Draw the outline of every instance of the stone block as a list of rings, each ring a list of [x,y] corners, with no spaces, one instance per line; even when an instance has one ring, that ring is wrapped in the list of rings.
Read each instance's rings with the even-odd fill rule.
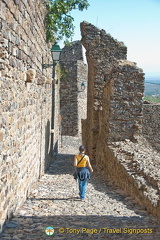
[[[27,78],[26,76],[26,82],[31,82],[29,83],[34,82],[36,74],[36,70],[34,69],[30,69],[28,70],[27,70],[26,74]]]

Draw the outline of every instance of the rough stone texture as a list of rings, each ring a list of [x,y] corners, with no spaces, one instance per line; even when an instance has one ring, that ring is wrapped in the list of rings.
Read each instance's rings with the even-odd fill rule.
[[[98,111],[100,112],[99,135],[101,138],[101,134],[104,134],[104,129],[107,128],[105,132],[106,136],[105,137],[107,141],[117,141],[121,140],[128,139],[134,140],[137,134],[141,132],[142,110],[142,103],[143,103],[142,99],[144,87],[143,76],[144,75],[141,70],[134,64],[128,61],[124,60],[119,60],[115,66],[111,69],[109,81],[105,84],[103,94],[103,101],[102,110]],[[108,121],[108,127],[106,124]]]
[[[143,133],[144,136],[157,151],[160,151],[160,104],[156,104],[151,103],[153,104],[144,104],[143,107],[143,123],[142,127]]]
[[[52,70],[48,69],[42,70],[42,55],[45,64],[51,62],[51,57],[49,53],[50,46],[45,43],[44,18],[46,11],[42,0],[9,0],[1,0],[0,5],[0,30],[0,61],[1,93],[0,98],[2,115],[0,117],[0,148],[1,152],[0,161],[0,230],[6,219],[10,217],[23,202],[30,191],[31,187],[46,170],[50,162],[50,153],[57,153],[60,145],[59,131],[61,131],[61,118],[59,110],[60,103],[59,94],[60,87],[59,74],[59,65],[56,66],[55,80],[52,82],[51,76]],[[145,140],[139,137],[141,133],[142,110],[143,72],[133,63],[126,61],[126,48],[123,43],[117,41],[105,32],[85,23],[82,41],[87,50],[87,57],[89,69],[88,106],[87,120],[83,123],[83,138],[87,144],[92,159],[95,155],[97,167],[101,164],[107,176],[128,192],[150,211],[156,215],[159,215],[159,171],[159,155],[147,144],[145,148]],[[78,93],[81,83],[86,81],[86,68],[83,62],[82,49],[80,43],[76,43],[65,49],[68,56],[64,61],[71,60],[72,64],[66,62],[63,67],[67,74],[62,76],[63,99],[61,107],[64,114],[63,121],[66,117],[63,129],[67,131],[63,134],[79,136],[75,144],[80,144],[80,134],[81,118],[85,118],[86,102],[86,90]],[[27,73],[32,68],[36,73],[35,79],[28,79]],[[64,173],[63,187],[66,182],[66,177]],[[93,201],[94,208],[97,201],[97,197]],[[70,142],[70,137],[65,140]],[[106,197],[100,196],[101,200]],[[91,209],[92,213],[95,208]],[[45,211],[48,211],[48,206]],[[46,188],[48,189],[48,182]]]
[[[77,182],[73,178],[73,157],[77,152],[77,148],[79,141],[79,139],[75,137],[69,137],[63,136],[63,142],[67,143],[61,150],[56,159],[50,166],[46,174],[39,180],[38,184],[34,185],[31,192],[26,201],[14,214],[14,218],[7,223],[5,230],[0,237],[1,240],[11,239],[18,240],[26,239],[27,240],[46,240],[51,239],[62,240],[82,240],[84,239],[89,240],[93,239],[98,240],[107,239],[122,240],[126,239],[131,240],[139,239],[144,240],[159,240],[160,230],[159,221],[145,210],[144,207],[138,205],[135,200],[127,195],[117,187],[113,186],[108,179],[106,180],[104,171],[96,171],[95,165],[93,167],[94,171],[91,175],[91,179],[88,183],[85,202],[79,199]],[[52,226],[54,229],[54,236],[47,236],[44,229],[48,226]]]
[[[46,63],[51,62],[50,45],[46,45],[44,25],[44,19],[46,12],[43,1],[31,0],[20,1],[6,0],[0,1],[0,26],[1,30],[0,37],[0,75],[1,79],[0,84],[1,89],[0,100],[1,105],[0,128],[0,149],[1,153],[0,160],[0,231],[5,221],[5,220],[11,216],[13,211],[23,203],[31,187],[45,171],[50,162],[49,151],[50,153],[50,144],[58,140],[58,136],[55,132],[51,139],[50,129],[53,122],[51,111],[54,105],[50,99],[56,98],[52,91],[51,69],[45,69],[42,75],[42,54]],[[28,82],[27,74],[29,69],[33,69],[36,74],[35,78]],[[58,116],[56,112],[55,123],[56,124]],[[56,90],[59,87],[53,85]]]
[[[81,136],[81,119],[86,119],[86,109],[87,103],[86,105],[87,95],[87,67],[84,62],[82,49],[82,45],[80,41],[76,41],[69,46],[65,46],[61,53],[60,60],[61,69],[60,98],[60,108],[62,119],[62,135],[75,136]],[[81,93],[81,85],[83,82],[85,85],[85,90]]]
[[[138,68],[135,63],[130,62],[125,59],[126,48],[103,31],[86,22],[81,23],[82,42],[86,50],[88,65],[89,80],[88,84],[87,119],[83,121],[83,126],[82,134],[83,142],[88,148],[88,152],[91,157],[92,161],[96,163],[97,168],[103,169],[108,177],[116,184],[122,188],[156,216],[160,217],[160,199],[159,201],[160,179],[159,164],[160,156],[146,141],[142,136],[142,120],[144,81],[144,74],[142,69]]]
[[[143,139],[138,139],[137,143],[132,142],[128,138],[124,141],[116,142],[112,142],[105,145],[101,143],[103,147],[103,153],[98,153],[97,158],[99,162],[96,167],[105,169],[107,177],[109,177],[116,185],[120,187],[133,197],[134,197],[139,204],[143,206],[149,211],[156,216],[160,218],[160,201],[159,197],[160,181],[160,172],[159,168],[160,156],[156,151],[153,151],[152,147]]]
[[[117,41],[108,34],[106,34],[104,30],[100,30],[94,26],[84,21],[81,25],[82,43],[86,50],[86,54],[88,65],[88,88],[87,111],[87,116],[86,127],[84,123],[83,128],[87,128],[87,133],[84,138],[86,139],[87,144],[90,156],[95,156],[95,152],[96,144],[99,128],[99,112],[102,108],[102,100],[103,90],[104,86],[110,77],[109,75],[114,63],[119,59],[126,59],[127,49],[122,42]]]

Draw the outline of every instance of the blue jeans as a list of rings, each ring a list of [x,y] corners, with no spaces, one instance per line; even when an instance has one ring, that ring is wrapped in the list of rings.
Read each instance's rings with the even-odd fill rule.
[[[81,199],[84,199],[85,197],[86,190],[87,184],[87,179],[83,181],[81,181],[78,177],[79,189],[79,194]]]

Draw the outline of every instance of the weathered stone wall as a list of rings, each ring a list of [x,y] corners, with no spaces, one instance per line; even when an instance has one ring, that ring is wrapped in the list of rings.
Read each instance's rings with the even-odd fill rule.
[[[120,141],[108,143],[108,144],[102,141],[100,150],[99,155],[96,156],[99,163],[97,163],[97,168],[101,169],[105,172],[107,177],[114,183],[121,188],[141,205],[145,207],[149,212],[158,217],[160,217],[160,200],[159,196],[160,184],[160,172],[159,168],[160,156],[143,138],[141,140],[140,137],[136,143],[135,143],[127,139],[124,141]]]
[[[102,100],[103,90],[104,86],[110,77],[109,75],[114,63],[119,59],[126,59],[127,49],[124,45],[123,42],[119,42],[113,38],[108,34],[106,34],[104,30],[101,30],[90,24],[84,21],[81,25],[82,43],[86,50],[86,54],[88,65],[88,87],[87,110],[87,120],[82,122],[87,125],[82,127],[87,129],[87,133],[82,135],[84,136],[83,141],[84,143],[87,142],[88,148],[89,153],[91,157],[95,155],[95,151],[96,145],[99,129],[99,112],[102,107]]]
[[[156,216],[160,217],[160,201],[159,197],[160,183],[160,177],[159,164],[160,156],[149,144],[142,136],[143,99],[144,83],[144,74],[142,69],[138,68],[135,63],[130,62],[126,60],[124,52],[126,48],[120,44],[110,36],[103,31],[101,31],[89,23],[81,22],[82,40],[87,52],[88,70],[89,77],[88,84],[87,119],[83,121],[83,130],[82,135],[83,143],[87,146],[90,157],[96,168],[102,169],[111,180],[117,185],[125,190],[129,194]],[[97,48],[100,51],[98,56]]]
[[[142,127],[143,131],[143,135],[154,148],[158,151],[160,151],[160,104],[144,104],[143,107],[143,123]]]
[[[47,63],[51,61],[50,48],[46,43],[44,24],[44,19],[46,11],[42,0],[23,0],[19,1],[9,0],[0,0],[0,27],[1,31],[0,36],[0,74],[1,80],[0,84],[1,88],[0,101],[1,102],[0,131],[0,149],[1,153],[0,160],[0,230],[6,219],[10,217],[16,208],[22,204],[26,197],[31,187],[45,171],[49,163],[50,159],[49,154],[51,141],[50,132],[52,121],[51,111],[53,106],[51,100],[54,96],[52,93],[52,88],[51,69],[44,70],[42,75],[42,55]],[[58,138],[55,133],[54,139]]]
[[[84,62],[83,57],[82,46],[80,41],[75,41],[69,46],[65,46],[61,53],[60,60],[61,69],[60,98],[60,108],[62,119],[62,135],[71,136],[77,136],[81,135],[81,118],[86,118],[86,104],[87,96],[86,98],[87,90],[87,67]],[[81,93],[81,85],[83,82],[85,85],[85,90]]]
[[[128,139],[134,140],[137,134],[141,133],[142,117],[142,105],[143,101],[142,100],[144,88],[144,74],[141,69],[140,69],[133,63],[128,61],[118,60],[116,65],[112,69],[110,74],[110,78],[104,87],[103,98],[103,106],[101,111],[102,119],[100,119],[100,122],[103,122],[107,120],[106,117],[109,117],[109,125],[108,130],[106,134],[108,133],[108,141],[116,141]],[[105,109],[110,112],[106,115]],[[103,133],[103,125],[101,129]],[[102,112],[104,108],[104,113]]]

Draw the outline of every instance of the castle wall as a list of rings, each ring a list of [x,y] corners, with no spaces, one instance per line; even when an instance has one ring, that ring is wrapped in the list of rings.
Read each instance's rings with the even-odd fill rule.
[[[88,65],[88,82],[87,119],[83,121],[82,129],[82,135],[83,143],[88,147],[88,153],[95,168],[100,170],[105,173],[107,180],[108,178],[130,195],[140,204],[146,207],[146,209],[156,216],[160,217],[160,202],[159,198],[160,182],[160,173],[159,168],[160,154],[152,148],[143,136],[142,131],[142,120],[145,114],[149,111],[148,119],[150,119],[153,125],[153,120],[151,120],[151,113],[158,121],[158,116],[157,112],[154,113],[155,107],[151,106],[150,108],[143,107],[144,75],[142,69],[138,68],[135,63],[130,62],[125,59],[126,47],[101,30],[86,22],[81,22],[82,43],[86,49]],[[149,128],[152,128],[150,123]],[[148,120],[145,124],[147,125]]]
[[[87,90],[87,67],[84,62],[81,41],[75,41],[70,45],[64,47],[61,53],[60,58],[61,73],[60,94],[60,108],[62,120],[62,135],[71,136],[81,136],[81,119],[86,118],[86,104],[87,96],[86,98]],[[86,88],[82,92],[81,85],[82,83],[84,83]]]
[[[118,185],[123,188],[135,198],[150,211],[156,215],[160,213],[159,193],[160,185],[157,168],[160,157],[142,137],[142,133],[149,142],[159,148],[159,105],[142,105],[143,89],[144,85],[143,72],[133,63],[126,61],[127,49],[122,42],[119,42],[104,32],[87,23],[81,24],[82,36],[82,42],[86,49],[88,65],[88,84],[87,79],[87,68],[83,61],[82,47],[79,41],[63,49],[61,57],[61,71],[57,65],[55,78],[59,78],[62,73],[61,81],[52,81],[52,68],[44,69],[42,74],[42,55],[45,63],[51,62],[50,45],[46,43],[44,25],[44,19],[46,11],[42,0],[9,0],[0,0],[0,30],[0,82],[1,92],[0,97],[1,107],[0,126],[0,137],[0,231],[5,222],[12,214],[25,200],[32,186],[45,171],[50,163],[52,155],[58,151],[59,143],[59,134],[62,116],[62,135],[81,136],[81,119],[86,119],[86,97],[88,93],[87,106],[87,119],[83,121],[82,127],[83,131],[83,142],[88,148],[89,154],[98,167],[102,167],[108,176]],[[85,92],[80,92],[82,81],[86,84]],[[61,106],[61,113],[58,111]],[[144,119],[142,124],[142,115]],[[60,100],[59,91],[61,95]]]
[[[1,31],[0,36],[0,75],[1,79],[0,84],[1,88],[0,101],[1,102],[0,131],[0,149],[1,153],[0,160],[0,229],[2,229],[3,224],[24,201],[29,192],[31,187],[45,171],[49,164],[50,160],[50,144],[58,140],[58,133],[56,129],[52,141],[50,131],[53,121],[51,113],[54,106],[56,95],[52,91],[53,86],[55,91],[58,91],[59,85],[52,86],[52,70],[48,69],[44,70],[42,75],[42,55],[46,63],[51,62],[51,57],[50,50],[51,46],[46,44],[44,24],[44,18],[46,13],[46,9],[41,0],[25,0],[19,1],[9,0],[0,0],[0,27]],[[57,124],[56,116],[54,123]]]
[[[142,124],[143,134],[144,136],[153,147],[158,151],[160,151],[160,104],[143,104],[143,126]]]
[[[113,68],[110,75],[110,79],[104,87],[103,96],[103,103],[101,111],[99,111],[99,125],[100,125],[97,139],[96,140],[96,155],[95,162],[98,158],[97,164],[105,165],[105,162],[111,161],[106,157],[107,155],[103,153],[106,152],[105,148],[107,148],[108,143],[112,142],[123,141],[127,139],[136,142],[137,140],[137,135],[142,134],[142,107],[143,85],[143,74],[141,70],[134,64],[128,61],[124,60],[120,60]],[[103,150],[100,149],[103,147]]]
[[[157,151],[154,151],[152,147],[143,138],[136,143],[135,143],[128,139],[124,141],[111,142],[107,144],[102,141],[101,146],[102,154],[97,155],[97,159],[102,160],[97,164],[97,168],[101,169],[106,176],[107,180],[108,178],[117,186],[124,190],[124,192],[132,197],[135,201],[146,209],[156,217],[160,217],[160,204],[159,195],[160,183],[159,179],[160,173],[159,169],[160,155]]]
[[[87,129],[87,133],[82,135],[84,136],[83,141],[87,143],[89,153],[91,157],[95,158],[95,152],[96,144],[100,126],[99,123],[99,112],[102,108],[102,100],[103,90],[104,86],[109,79],[110,78],[109,74],[112,67],[116,60],[121,59],[125,60],[127,58],[126,53],[127,55],[127,49],[123,42],[119,42],[112,37],[108,34],[106,34],[104,30],[101,30],[90,24],[84,21],[81,25],[82,43],[86,50],[86,54],[88,65],[88,80],[87,115],[87,120],[82,122],[84,123],[83,129]]]
[[[136,66],[136,64],[128,61],[121,60],[116,62],[118,63],[112,68],[110,75],[110,80],[106,84],[104,88],[103,98],[103,102],[104,106],[102,110],[102,119],[109,118],[108,141],[116,141],[128,139],[135,140],[137,134],[142,134],[142,110],[143,100],[142,100],[144,88],[144,74],[141,69]],[[109,103],[109,113],[103,115],[103,109],[108,108]],[[110,88],[109,92],[104,89],[106,88]],[[106,108],[105,103],[107,106]],[[103,127],[100,128],[103,129]]]

